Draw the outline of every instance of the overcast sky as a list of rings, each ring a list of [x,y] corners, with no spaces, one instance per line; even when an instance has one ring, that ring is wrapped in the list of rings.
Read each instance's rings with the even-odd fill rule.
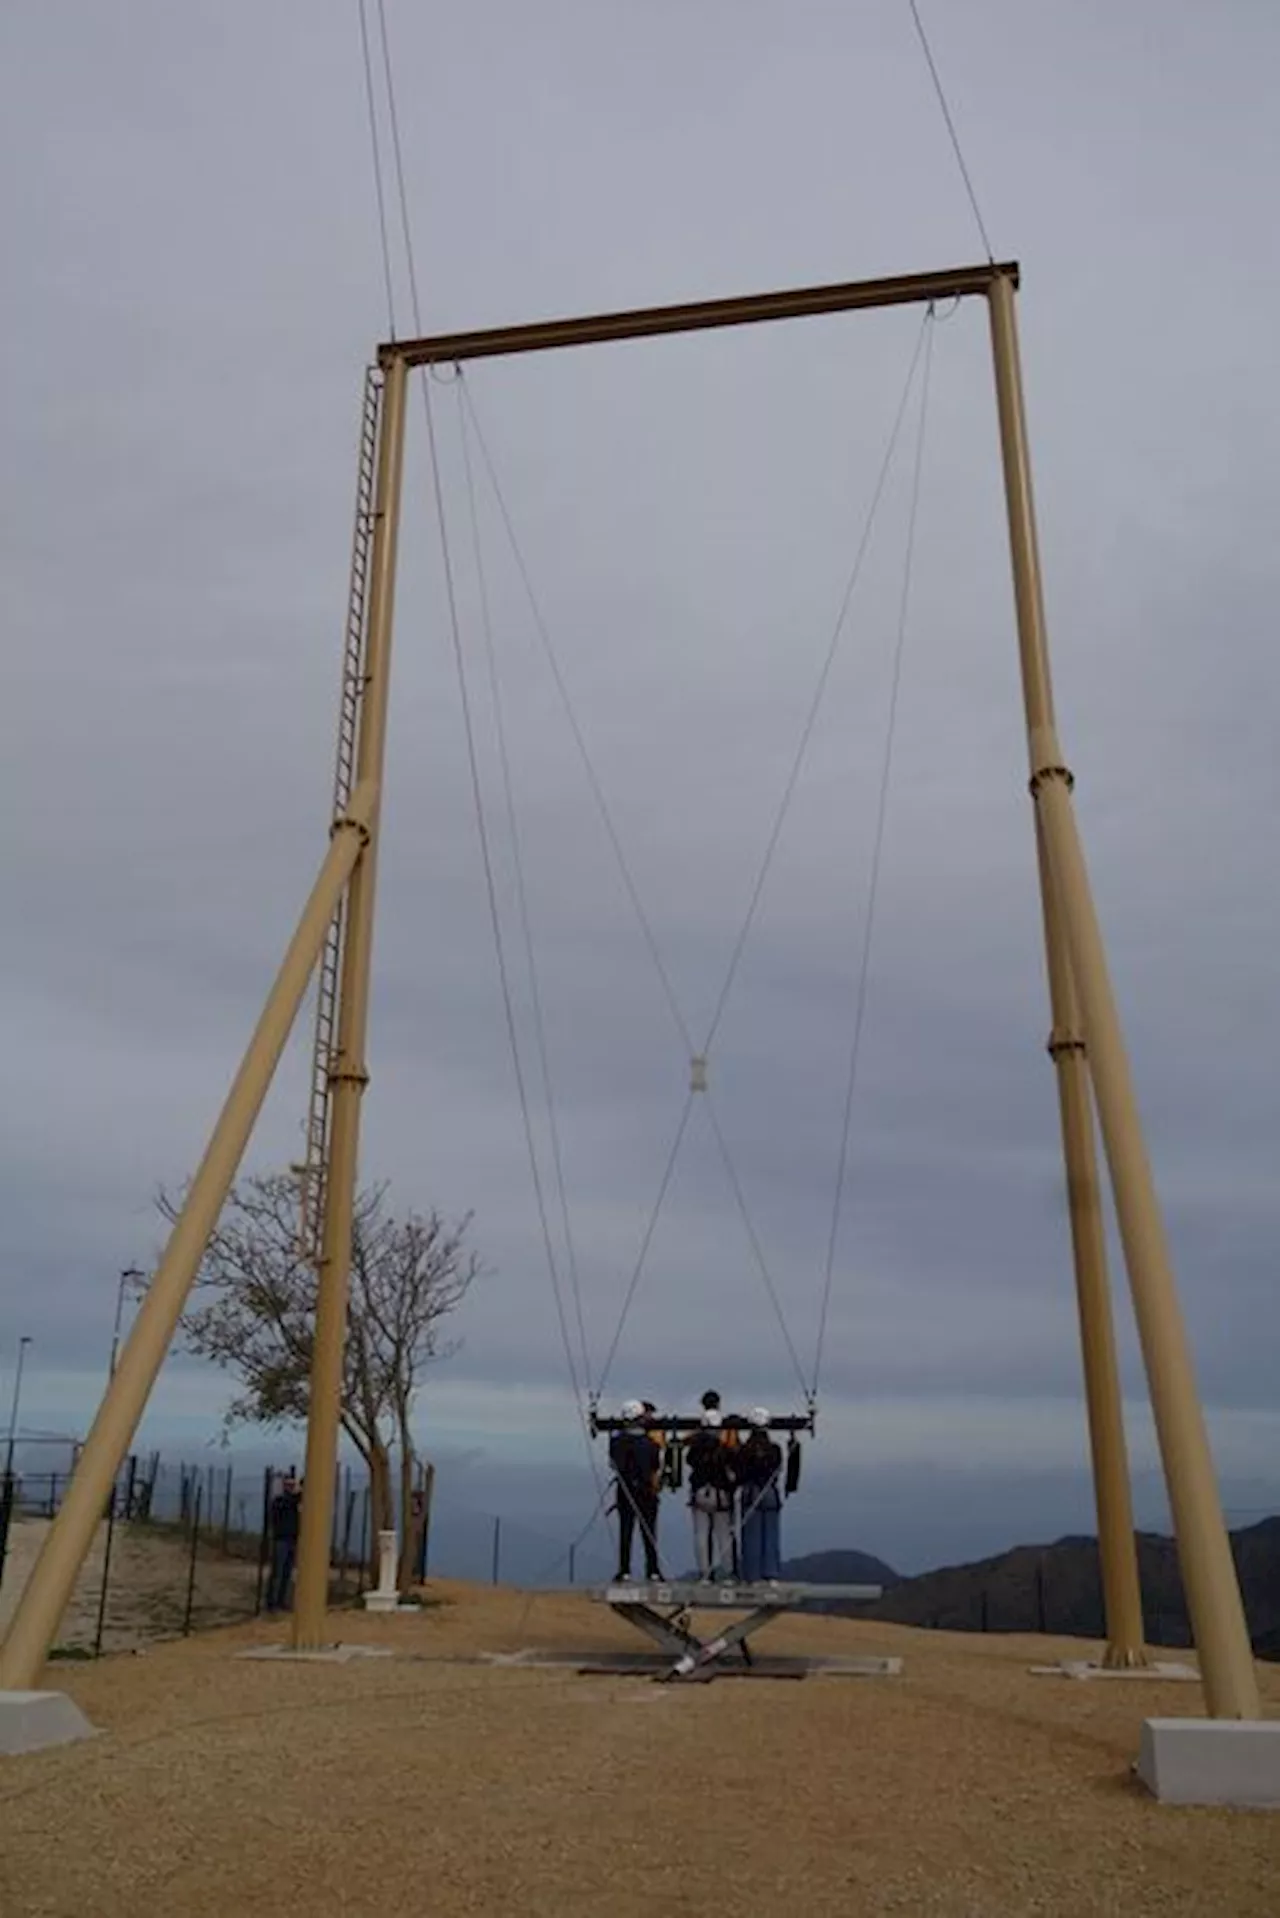
[[[0,523],[7,662],[3,761],[6,1083],[0,1164],[0,1391],[20,1332],[33,1334],[22,1424],[84,1429],[106,1366],[116,1273],[155,1256],[152,1193],[193,1168],[325,842],[361,369],[387,328],[355,0],[11,5],[0,24],[0,162],[6,294]],[[1278,243],[1274,218],[1280,18],[1265,0],[937,0],[925,11],[997,257],[1015,257],[1059,714],[1228,1503],[1237,1512],[1275,1504],[1277,1309]],[[935,326],[922,488],[849,1179],[822,1383],[822,1436],[796,1544],[857,1543],[910,1564],[1091,1524],[1072,1287],[986,332],[979,304]],[[829,641],[922,317],[908,310],[477,365],[467,375],[550,636],[687,1023],[703,1031],[720,984]],[[425,325],[434,330],[958,264],[983,255],[903,0],[487,0],[462,10],[387,0]],[[366,1108],[364,1170],[390,1179],[397,1200],[473,1213],[489,1276],[466,1303],[463,1346],[423,1399],[424,1439],[453,1465],[450,1494],[572,1525],[591,1499],[543,1257],[485,903],[419,398],[413,397]],[[910,506],[918,385],[796,798],[709,1072],[718,1110],[804,1368],[812,1366]],[[481,487],[479,524],[593,1365],[598,1369],[617,1316],[688,1084],[688,1059],[635,926],[490,493]],[[615,1392],[686,1401],[703,1385],[784,1408],[798,1388],[699,1101],[610,1380]],[[456,392],[432,387],[465,652],[523,1043],[531,1041],[461,463]],[[175,1361],[166,1370],[146,1432],[201,1443],[217,1431],[222,1383]],[[250,1157],[270,1169],[299,1156],[309,1021],[301,1023]],[[1117,1264],[1120,1320],[1141,1519],[1163,1513],[1131,1319]]]

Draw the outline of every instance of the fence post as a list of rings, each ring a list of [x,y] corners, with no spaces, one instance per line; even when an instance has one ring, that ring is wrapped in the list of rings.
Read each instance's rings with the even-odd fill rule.
[[[0,1583],[2,1585],[11,1520],[16,1494],[16,1480],[13,1472],[6,1472],[0,1485]]]
[[[93,1653],[95,1659],[101,1657],[108,1597],[109,1582],[116,1513],[117,1489],[114,1481],[110,1492],[107,1511],[102,1574],[96,1623]]]
[[[361,1500],[361,1510],[359,1564],[357,1596],[365,1591],[368,1566],[369,1546],[368,1534],[369,1530],[371,1487],[366,1485]]]
[[[425,1584],[428,1574],[430,1539],[436,1467],[432,1461],[425,1465],[422,1491],[424,1504],[419,1552],[418,1575],[418,1584]]]
[[[149,1465],[144,1465],[139,1486],[137,1490],[137,1517],[144,1522],[149,1521],[151,1517],[155,1490],[159,1471],[159,1453],[153,1453]]]
[[[51,1520],[56,1514],[57,1508],[57,1497],[58,1475],[55,1471],[50,1473],[50,1484],[48,1510],[48,1516]]]
[[[233,1490],[233,1466],[229,1463],[227,1467],[227,1479],[224,1499],[222,1548],[224,1555],[229,1551],[229,1542],[231,1526],[231,1514]]]
[[[190,1537],[191,1541],[183,1635],[190,1635],[193,1609],[203,1485],[197,1480]]]
[[[568,1554],[568,1581],[571,1586],[575,1583],[576,1541],[570,1544]]]
[[[267,1558],[270,1515],[270,1506],[273,1469],[269,1466],[264,1468],[262,1505],[254,1612],[255,1617],[262,1611],[264,1576]]]
[[[356,1492],[350,1484],[350,1472],[348,1467],[344,1498],[343,1529],[342,1534],[339,1573],[339,1589],[341,1594],[345,1597],[349,1569],[351,1534],[356,1502]]]
[[[332,1507],[331,1516],[329,1554],[330,1567],[337,1560],[340,1534],[339,1530],[341,1507],[341,1476],[339,1472],[335,1476],[335,1494]]]
[[[501,1518],[495,1515],[494,1522],[492,1558],[492,1584],[496,1586],[499,1582],[500,1566]]]

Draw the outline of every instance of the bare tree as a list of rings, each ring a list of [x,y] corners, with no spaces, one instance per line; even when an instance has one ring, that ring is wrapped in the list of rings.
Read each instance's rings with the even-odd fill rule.
[[[394,1526],[391,1453],[398,1452],[403,1526],[400,1572],[402,1590],[411,1577],[417,1544],[410,1518],[418,1460],[412,1428],[413,1406],[426,1366],[458,1349],[441,1339],[442,1322],[454,1311],[482,1267],[464,1243],[471,1216],[448,1226],[437,1213],[394,1216],[387,1207],[385,1184],[360,1192],[355,1210],[341,1424],[369,1468],[373,1536]],[[234,1187],[207,1250],[181,1328],[185,1349],[235,1374],[241,1385],[227,1412],[227,1424],[280,1425],[307,1417],[317,1286],[316,1272],[301,1256],[297,1183],[290,1173],[251,1176]],[[181,1201],[161,1192],[158,1208],[169,1221],[176,1217]]]

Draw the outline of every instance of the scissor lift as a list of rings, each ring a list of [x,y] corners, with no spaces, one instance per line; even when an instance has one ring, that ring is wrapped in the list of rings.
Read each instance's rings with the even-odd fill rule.
[[[832,1585],[790,1581],[767,1584],[691,1581],[624,1581],[593,1589],[591,1595],[653,1641],[669,1664],[657,1674],[668,1680],[705,1680],[726,1674],[725,1659],[732,1651],[740,1653],[740,1669],[754,1669],[755,1663],[749,1642],[762,1628],[784,1613],[813,1613],[818,1605],[835,1600],[871,1603],[882,1595],[882,1588],[874,1585]],[[888,1670],[890,1660],[791,1660],[786,1675],[801,1676],[809,1669]],[[733,1617],[704,1638],[695,1630],[691,1619],[694,1612],[712,1612]]]

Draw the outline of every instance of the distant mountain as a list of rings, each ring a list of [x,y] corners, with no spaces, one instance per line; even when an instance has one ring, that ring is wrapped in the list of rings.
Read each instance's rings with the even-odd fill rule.
[[[1098,1639],[1105,1633],[1097,1541],[1090,1537],[1070,1536],[1045,1546],[1020,1546],[992,1558],[903,1578],[880,1559],[854,1550],[823,1551],[784,1562],[783,1578],[820,1584],[869,1583],[883,1586],[885,1596],[871,1606],[835,1599],[815,1609],[945,1630],[1040,1633]],[[1262,1659],[1280,1660],[1280,1519],[1277,1515],[1230,1535],[1255,1653]],[[1161,1534],[1138,1534],[1138,1557],[1147,1643],[1168,1647],[1189,1647],[1191,1636],[1175,1543]]]
[[[848,1549],[823,1551],[785,1560],[781,1567],[782,1579],[819,1584],[863,1584],[880,1585],[886,1592],[902,1583],[901,1576],[890,1566],[876,1557],[856,1550]]]
[[[1048,1633],[1098,1639],[1105,1631],[1097,1540],[1089,1537],[1068,1537],[1046,1546],[1021,1546],[998,1556],[971,1564],[944,1568],[901,1582],[862,1614],[902,1623],[950,1630]],[[1280,1517],[1272,1517],[1230,1535],[1255,1652],[1262,1658],[1280,1658]],[[1146,1639],[1153,1645],[1186,1648],[1192,1641],[1174,1540],[1157,1534],[1138,1534],[1138,1557]]]

